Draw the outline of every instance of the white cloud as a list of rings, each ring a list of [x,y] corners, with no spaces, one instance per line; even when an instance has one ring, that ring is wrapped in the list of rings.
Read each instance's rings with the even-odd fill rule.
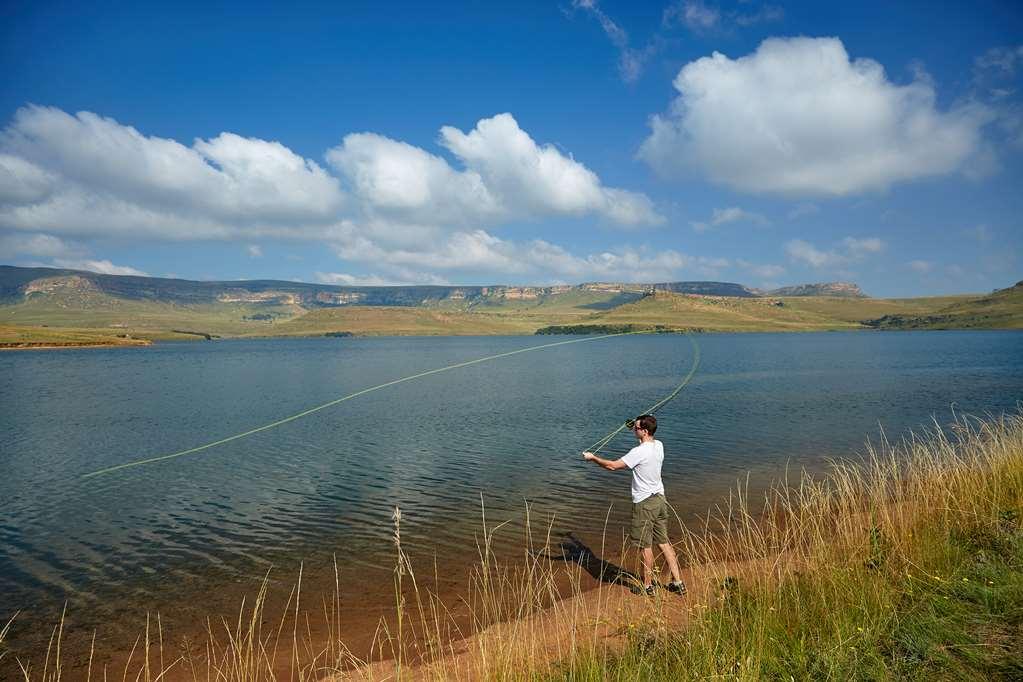
[[[499,197],[508,211],[514,212],[517,205],[537,214],[547,213],[577,215],[596,213],[624,225],[655,224],[664,222],[645,195],[620,189],[604,187],[595,173],[573,159],[564,155],[552,145],[538,146],[509,113],[478,121],[476,128],[466,133],[447,125],[441,129],[441,143],[464,163],[469,170],[478,174],[489,191]]]
[[[572,5],[574,9],[581,9],[590,13],[597,19],[608,38],[619,52],[619,71],[623,81],[631,83],[638,79],[647,61],[658,50],[656,41],[649,44],[643,49],[630,48],[628,34],[603,11],[596,0],[573,0]]]
[[[642,256],[629,251],[578,257],[540,240],[517,243],[498,238],[493,228],[510,221],[525,222],[557,217],[594,217],[625,226],[658,224],[664,221],[644,194],[604,185],[592,170],[551,144],[539,144],[507,113],[484,119],[469,131],[443,126],[438,142],[458,163],[412,145],[371,133],[350,134],[327,153],[327,169],[297,155],[281,144],[227,133],[186,146],[174,140],[144,135],[135,129],[88,112],[71,115],[54,108],[25,107],[0,134],[0,229],[9,234],[0,243],[7,250],[75,260],[75,265],[99,271],[136,271],[101,260],[87,260],[88,251],[61,252],[58,244],[65,237],[114,236],[129,240],[237,240],[253,259],[263,255],[257,239],[319,240],[351,262],[379,261],[384,267],[379,276],[390,281],[437,281],[454,271],[517,273],[551,276],[544,264],[560,273],[625,273],[633,266],[667,272],[672,264],[662,256]]]
[[[447,125],[441,129],[440,143],[464,164],[465,170],[455,170],[444,159],[412,145],[369,133],[346,135],[341,145],[327,152],[328,162],[348,179],[367,213],[374,218],[401,223],[406,230],[418,226],[420,233],[427,234],[431,225],[444,224],[465,227],[482,223],[491,224],[515,218],[537,219],[557,215],[581,216],[594,213],[622,225],[656,224],[664,221],[644,194],[603,186],[595,173],[550,145],[538,146],[509,113],[481,120],[468,134]]]
[[[114,264],[109,260],[73,259],[67,259],[59,258],[54,260],[54,265],[61,268],[90,271],[103,274],[118,275],[149,276],[146,272],[127,266],[119,266]]]
[[[189,148],[173,140],[144,135],[133,128],[86,111],[73,116],[55,108],[30,106],[19,110],[0,138],[5,161],[0,183],[0,225],[24,229],[44,227],[70,232],[150,232],[173,238],[213,237],[254,232],[278,231],[331,222],[344,202],[338,180],[313,162],[297,156],[281,144],[224,133],[211,140],[198,140]],[[21,201],[5,200],[13,192],[22,194]],[[34,196],[24,188],[28,185],[37,188]],[[10,156],[19,160],[11,165]]]
[[[884,248],[884,244],[882,240],[876,237],[860,239],[851,237],[847,237],[842,240],[842,244],[849,258],[856,259],[866,255],[881,252]]]
[[[1023,149],[1023,103],[1020,98],[1020,88],[1023,83],[1020,79],[1020,67],[1023,63],[1023,45],[992,48],[974,60],[973,83],[978,98],[985,101],[995,116],[998,129],[1011,149],[1018,150]],[[996,163],[992,158],[988,164],[995,167]]]
[[[439,222],[470,223],[496,220],[506,211],[485,185],[479,174],[473,171],[458,172],[443,159],[414,146],[371,133],[347,134],[341,145],[326,152],[328,162],[348,179],[355,193],[369,212],[398,217],[408,220],[423,220]]]
[[[80,257],[87,254],[87,250],[80,245],[65,241],[55,236],[41,233],[15,233],[11,234],[0,234],[0,258],[12,259],[24,256],[50,258],[65,258]]]
[[[882,252],[886,246],[881,239],[874,237],[860,239],[852,237],[845,237],[836,248],[828,250],[822,250],[803,240],[795,239],[788,242],[784,247],[791,260],[804,263],[818,269],[828,267],[842,266],[865,258],[870,255]]]
[[[979,79],[992,76],[999,77],[1010,77],[1014,76],[1020,64],[1023,64],[1023,45],[1008,47],[1003,46],[992,48],[979,57],[975,58],[974,64],[975,74]]]
[[[722,209],[717,208],[713,209],[711,218],[707,221],[694,221],[690,223],[694,230],[698,232],[704,232],[714,227],[735,222],[746,222],[758,225],[767,225],[771,222],[762,215],[754,212],[750,212],[738,207],[730,207]]]
[[[703,31],[713,28],[718,25],[721,19],[721,14],[718,9],[710,7],[700,0],[684,0],[671,5],[664,10],[661,22],[666,26],[681,24],[695,31]]]
[[[785,14],[784,9],[778,6],[772,5],[765,5],[755,11],[748,13],[736,13],[733,17],[734,21],[739,25],[745,27],[763,23],[783,21]]]
[[[410,284],[445,284],[447,281],[432,281],[426,273],[421,276],[411,280],[396,280],[374,275],[356,275],[332,272],[328,273],[316,272],[315,277],[319,283],[347,286],[396,286]]]
[[[143,135],[135,129],[85,111],[73,116],[55,108],[23,107],[0,136],[0,228],[68,234],[188,239],[226,239],[269,236],[298,239],[324,239],[341,219],[355,219],[389,225],[421,226],[420,236],[436,237],[437,225],[491,225],[516,218],[539,219],[555,215],[597,215],[623,225],[654,224],[663,221],[646,195],[603,185],[593,171],[549,145],[537,145],[509,113],[482,120],[468,134],[449,127],[442,128],[442,143],[464,162],[465,170],[455,170],[442,158],[405,143],[369,133],[348,135],[340,146],[328,152],[328,160],[352,186],[355,201],[344,196],[339,178],[277,143],[224,133],[210,140],[196,140],[191,148],[169,139]]]
[[[787,253],[792,260],[804,262],[816,268],[822,267],[836,263],[839,257],[833,252],[826,252],[819,250],[809,243],[802,240],[796,239],[788,242],[785,248]]]
[[[981,128],[992,119],[990,110],[978,104],[964,104],[939,112],[933,86],[921,79],[903,86],[889,82],[881,65],[867,58],[851,61],[841,41],[835,38],[766,39],[752,55],[733,60],[718,52],[683,66],[674,83],[679,94],[668,113],[651,118],[652,131],[638,154],[663,176],[672,177],[694,171],[743,191],[807,195],[847,195],[886,188],[894,183],[965,170],[970,160],[983,151]]]
[[[383,248],[363,235],[353,224],[336,234],[335,251],[342,260],[366,264],[385,271],[391,279],[400,278],[396,273],[473,273],[519,281],[532,281],[555,278],[574,281],[607,279],[642,282],[671,280],[684,271],[707,273],[728,265],[727,259],[695,258],[670,250],[650,253],[641,249],[628,247],[580,256],[546,240],[538,239],[519,242],[500,238],[483,230],[457,231],[431,245],[417,248]]]
[[[934,263],[924,260],[912,260],[907,264],[910,269],[918,273],[924,274],[930,272],[934,267]]]
[[[89,250],[82,245],[72,241],[68,241],[52,235],[41,233],[9,233],[0,235],[0,258],[20,261],[23,265],[84,270],[106,274],[148,276],[145,272],[129,266],[114,265],[110,260],[89,258]],[[24,257],[35,258],[47,258],[50,262],[23,262]]]
[[[0,153],[0,205],[18,205],[31,204],[44,200],[53,189],[56,183],[56,178],[37,166],[22,158],[10,154]]]

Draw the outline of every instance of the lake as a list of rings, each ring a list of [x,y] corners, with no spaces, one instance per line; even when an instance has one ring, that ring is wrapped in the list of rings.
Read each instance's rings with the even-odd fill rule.
[[[628,502],[629,474],[606,472],[579,459],[580,450],[670,392],[692,366],[692,347],[684,335],[641,335],[603,339],[506,357],[391,386],[266,431],[198,453],[90,478],[82,475],[125,462],[175,452],[260,426],[370,386],[450,364],[558,340],[554,337],[421,337],[242,340],[160,344],[142,349],[94,349],[0,353],[0,620],[21,609],[13,644],[21,649],[43,646],[65,600],[76,628],[102,627],[101,643],[137,633],[147,610],[159,610],[181,623],[237,608],[241,594],[251,593],[272,565],[278,582],[291,585],[303,560],[311,585],[333,583],[331,557],[335,556],[353,608],[371,611],[393,601],[391,519],[394,506],[401,506],[404,548],[455,587],[475,554],[483,499],[488,526],[511,519],[502,540],[511,553],[522,547],[522,521],[527,502],[533,523],[599,542],[604,530],[619,545]],[[759,485],[789,468],[820,469],[829,458],[855,455],[883,431],[893,440],[958,414],[1014,413],[1023,394],[1023,332],[700,334],[701,366],[687,389],[658,412],[669,500],[685,520],[704,511],[748,471]],[[627,431],[609,447],[615,453],[632,446]]]

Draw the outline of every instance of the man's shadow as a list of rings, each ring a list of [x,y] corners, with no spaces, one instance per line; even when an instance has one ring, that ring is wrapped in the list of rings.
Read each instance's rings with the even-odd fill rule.
[[[553,553],[548,554],[534,553],[537,557],[546,558],[552,561],[561,561],[577,563],[596,580],[604,583],[622,585],[631,588],[640,583],[639,576],[615,564],[596,556],[592,550],[572,533],[567,531],[564,539],[559,543],[560,555]]]

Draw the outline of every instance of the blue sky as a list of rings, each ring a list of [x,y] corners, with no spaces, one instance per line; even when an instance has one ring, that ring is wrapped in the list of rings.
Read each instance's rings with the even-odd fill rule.
[[[920,3],[651,2],[453,3],[289,3],[57,3],[38,0],[0,6],[0,127],[0,262],[203,279],[273,278],[338,283],[536,284],[591,281],[723,280],[761,287],[834,280],[856,281],[872,296],[906,296],[989,291],[1023,279],[1023,8],[1018,2]]]

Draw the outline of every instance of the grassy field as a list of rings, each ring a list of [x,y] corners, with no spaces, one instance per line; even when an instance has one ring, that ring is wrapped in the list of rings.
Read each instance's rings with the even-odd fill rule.
[[[649,296],[596,291],[576,290],[532,300],[500,299],[473,305],[451,301],[424,307],[383,307],[357,306],[305,309],[295,305],[273,305],[249,303],[185,304],[119,298],[92,290],[65,291],[50,295],[35,294],[20,302],[0,306],[0,326],[8,337],[37,343],[61,337],[66,342],[98,343],[125,334],[137,339],[159,340],[197,338],[179,331],[197,332],[222,337],[316,336],[343,331],[357,335],[462,335],[529,334],[551,325],[662,327],[734,332],[755,331],[812,331],[823,330],[953,328],[1023,328],[1023,287],[1017,286],[985,297],[967,296],[897,299],[818,297],[750,298],[687,295],[661,292]]]
[[[124,346],[149,345],[149,340],[133,338],[123,330],[112,329],[106,330],[88,329],[79,329],[71,327],[45,327],[0,325],[0,348],[7,348],[23,346],[32,347],[51,347],[91,345]]]
[[[845,316],[815,311],[805,302],[799,299],[711,297],[659,292],[654,295],[632,303],[620,306],[596,317],[595,321],[606,324],[659,325],[670,327],[698,328],[715,331],[791,331],[863,328],[856,322],[850,320],[852,311],[846,310]],[[857,306],[857,299],[830,299],[832,310],[842,310],[846,307]]]
[[[873,326],[884,329],[969,329],[984,328],[1023,329],[1023,281],[1010,288],[999,290],[987,296],[960,297],[935,310],[912,313],[890,313],[869,323]]]
[[[521,563],[500,563],[493,550],[494,527],[484,521],[471,574],[471,589],[461,602],[468,610],[468,626],[452,627],[452,614],[430,589],[430,569],[403,552],[400,510],[395,512],[393,540],[395,561],[393,612],[378,625],[373,652],[384,660],[366,664],[345,645],[341,597],[315,594],[313,611],[299,612],[300,581],[276,618],[268,618],[265,587],[229,622],[210,622],[207,643],[179,652],[152,622],[120,670],[91,670],[97,679],[313,680],[318,679],[475,680],[859,680],[900,679],[1013,680],[1023,677],[1023,415],[984,422],[963,418],[947,432],[936,431],[897,445],[883,441],[860,459],[836,462],[827,475],[778,482],[761,502],[754,504],[741,483],[694,529],[676,524],[672,532],[690,592],[683,598],[662,591],[653,597],[632,595],[623,571],[605,557],[627,566],[634,559],[601,547],[598,554],[551,562],[558,552],[548,530],[528,531]],[[0,671],[21,671],[10,679],[59,681],[61,628],[54,629],[54,645],[35,660],[13,659],[2,643],[13,622],[0,632]],[[587,572],[608,583],[593,591],[580,590]]]
[[[278,336],[317,336],[334,331],[347,331],[360,335],[498,335],[532,334],[543,320],[552,318],[519,314],[494,313],[482,314],[467,312],[408,307],[358,307],[316,309],[286,322],[275,325],[271,335]]]
[[[114,335],[127,333],[136,338],[159,340],[195,338],[176,333],[172,330],[198,331],[225,337],[268,334],[280,320],[287,320],[306,311],[294,306],[249,305],[230,303],[194,305],[184,305],[165,302],[123,299],[101,293],[89,291],[69,295],[47,296],[34,295],[19,303],[0,306],[0,326],[7,328],[21,327],[50,330],[41,335],[48,338],[62,328],[73,329],[79,338],[104,339]],[[272,321],[258,318],[267,315]]]

